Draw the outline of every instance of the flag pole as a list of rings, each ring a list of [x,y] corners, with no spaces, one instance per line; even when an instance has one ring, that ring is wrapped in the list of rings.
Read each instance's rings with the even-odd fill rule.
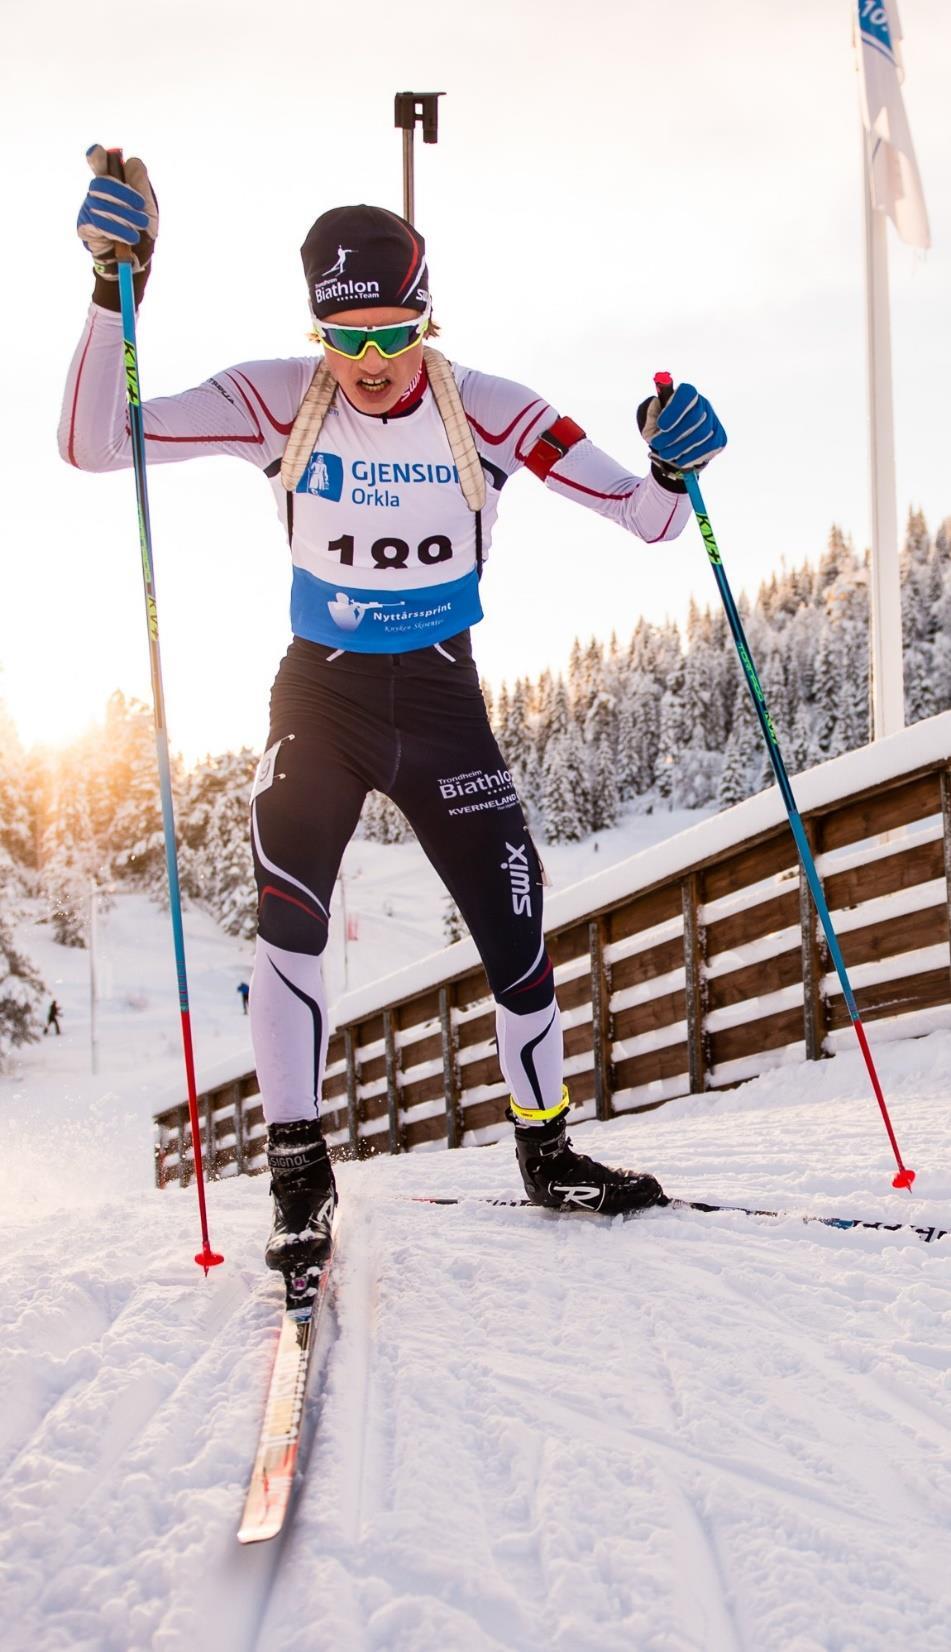
[[[871,184],[870,135],[862,128],[862,150],[866,267],[866,312],[871,538],[869,589],[871,653],[871,734],[876,741],[905,727],[900,584],[895,466],[886,212],[873,205]]]
[[[931,244],[927,213],[902,95],[901,28],[896,0],[850,0],[860,104],[866,264],[866,309],[871,529],[870,607],[872,731],[876,741],[904,727],[901,601],[895,473],[886,219],[890,217],[902,242],[924,250]]]

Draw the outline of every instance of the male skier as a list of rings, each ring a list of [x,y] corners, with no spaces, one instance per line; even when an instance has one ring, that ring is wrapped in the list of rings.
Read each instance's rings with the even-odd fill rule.
[[[482,616],[480,581],[503,487],[523,467],[561,497],[609,518],[650,545],[677,537],[690,514],[680,470],[701,467],[726,444],[725,433],[707,399],[682,383],[666,407],[645,401],[637,416],[650,441],[650,462],[643,478],[596,447],[579,425],[525,386],[454,364],[423,344],[435,334],[424,240],[416,228],[387,209],[357,204],[322,213],[301,249],[319,357],[263,361],[231,367],[190,390],[144,404],[145,446],[150,464],[223,453],[256,465],[269,481],[292,555],[291,639],[272,690],[269,735],[251,800],[251,831],[259,895],[259,931],[251,991],[251,1029],[268,1133],[275,1220],[265,1260],[286,1273],[317,1272],[327,1251],[337,1192],[318,1116],[329,1029],[322,965],[337,867],[371,788],[384,792],[402,809],[472,932],[495,999],[499,1061],[508,1086],[518,1163],[529,1199],[551,1208],[627,1212],[664,1198],[653,1175],[606,1167],[574,1152],[567,1137],[562,1035],[542,923],[542,882],[538,858],[485,710],[469,632]],[[131,248],[138,301],[145,287],[159,222],[155,198],[143,162],[129,158],[123,180],[108,176],[106,152],[96,145],[87,153],[94,177],[79,215],[78,232],[94,259],[94,297],[68,378],[59,435],[62,456],[81,469],[106,472],[132,463],[126,415],[115,245]],[[460,800],[458,780],[481,776],[486,786]]]

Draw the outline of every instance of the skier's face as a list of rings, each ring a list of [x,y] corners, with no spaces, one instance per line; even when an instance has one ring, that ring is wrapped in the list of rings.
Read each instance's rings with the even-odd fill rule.
[[[420,371],[423,346],[421,342],[393,359],[387,359],[371,344],[360,361],[352,361],[330,350],[325,351],[324,360],[349,401],[361,412],[382,415],[391,410],[409,388]],[[328,324],[368,327],[386,326],[419,319],[418,311],[405,308],[364,307],[342,310],[324,318]]]

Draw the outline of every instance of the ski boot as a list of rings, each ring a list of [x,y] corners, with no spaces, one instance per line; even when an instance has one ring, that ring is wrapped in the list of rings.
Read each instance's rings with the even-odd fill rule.
[[[289,1307],[309,1305],[316,1293],[320,1276],[332,1253],[332,1223],[337,1200],[336,1187],[327,1147],[322,1137],[319,1122],[315,1119],[269,1125],[267,1151],[274,1205],[274,1223],[265,1251],[266,1265],[284,1275]]]
[[[526,1192],[532,1204],[563,1211],[585,1210],[611,1216],[633,1212],[666,1201],[661,1186],[652,1175],[604,1166],[574,1151],[566,1134],[568,1095],[566,1087],[558,1108],[537,1123],[527,1122],[540,1115],[511,1102],[507,1115],[515,1126],[516,1155]]]

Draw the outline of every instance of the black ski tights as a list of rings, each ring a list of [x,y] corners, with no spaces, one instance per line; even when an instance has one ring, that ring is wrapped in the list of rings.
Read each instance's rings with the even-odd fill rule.
[[[272,692],[270,736],[253,794],[252,834],[259,899],[259,940],[251,991],[252,1036],[267,1121],[314,1117],[329,1036],[321,959],[327,941],[331,898],[341,858],[371,788],[387,794],[402,810],[461,912],[481,955],[496,1003],[499,1052],[503,1072],[520,1107],[545,1110],[558,1104],[562,1081],[562,1041],[551,970],[542,935],[541,869],[513,786],[488,721],[467,632],[435,647],[394,655],[358,655],[295,639],[283,661]]]

